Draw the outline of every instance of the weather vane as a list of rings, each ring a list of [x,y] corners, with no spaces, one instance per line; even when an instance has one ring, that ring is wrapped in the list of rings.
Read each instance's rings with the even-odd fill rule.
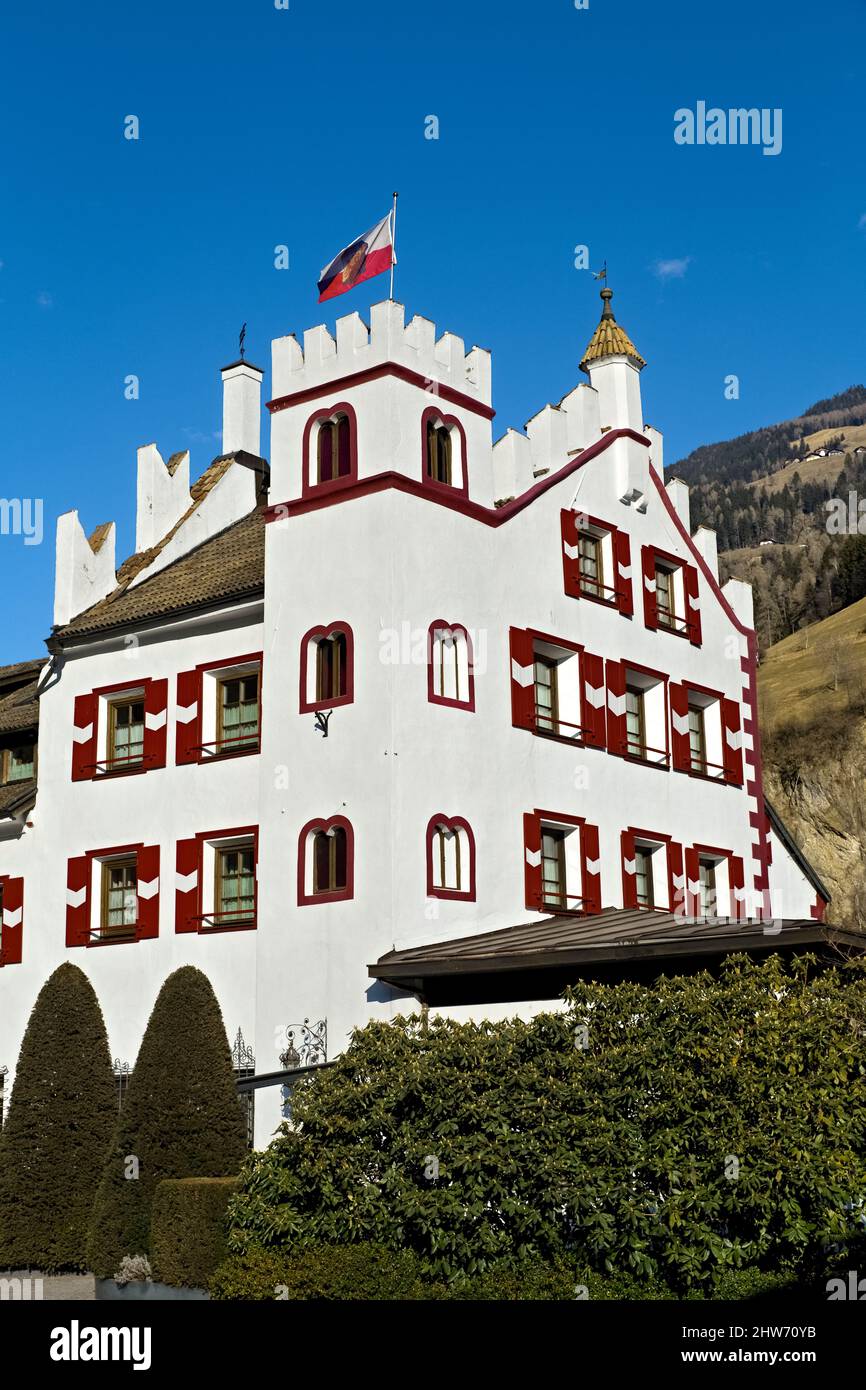
[[[601,272],[592,272],[593,276],[596,280],[603,280],[606,285],[607,279],[607,264],[605,259]]]
[[[245,350],[244,346],[246,334],[246,322],[244,322],[240,331],[239,338],[239,352],[241,360],[243,360]]]

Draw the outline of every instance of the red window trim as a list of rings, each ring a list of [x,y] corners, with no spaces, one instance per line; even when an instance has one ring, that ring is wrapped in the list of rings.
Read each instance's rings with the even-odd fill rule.
[[[421,482],[424,487],[431,489],[435,492],[468,497],[469,492],[467,447],[465,430],[461,421],[455,416],[446,414],[437,406],[428,406],[421,414]],[[427,422],[432,419],[436,420],[450,429],[455,426],[460,437],[462,476],[462,480],[460,485],[442,483],[427,476],[426,441]]]
[[[21,918],[15,927],[3,927],[2,918],[0,918],[0,968],[22,963],[23,945],[24,903],[24,880],[22,874],[0,874],[0,912],[10,910],[2,904],[5,896],[6,885],[11,882],[21,881]],[[20,952],[15,959],[6,959],[6,952],[8,948],[2,945],[2,939],[8,932],[18,930],[21,934],[19,940]]]
[[[206,765],[246,756],[258,755],[261,750],[261,739],[263,716],[263,651],[202,663],[193,668],[198,677],[197,703],[198,709],[195,719],[197,723],[200,738],[203,713],[203,695],[204,691],[203,678],[206,672],[223,671],[229,672],[234,668],[257,664],[259,672],[259,737],[257,743],[249,747],[230,749],[205,755],[204,745],[199,745],[196,749],[198,756],[190,765]]]
[[[709,688],[689,679],[678,682],[687,692],[692,691],[710,697],[718,702],[722,745],[724,750],[725,730],[723,711],[723,702],[726,698],[723,692]],[[697,779],[721,786],[738,785],[730,782],[725,773],[725,764],[712,764],[719,767],[721,775],[699,771],[693,768],[690,763],[688,767],[679,767],[672,765],[673,770]],[[673,720],[673,711],[669,715]]]
[[[428,702],[472,712],[475,712],[474,651],[471,637],[464,624],[447,622],[443,619],[434,621],[428,628],[427,663]],[[468,666],[468,697],[463,700],[436,694],[434,690],[434,669],[433,665],[434,633],[442,630],[463,634],[466,643]]]
[[[561,512],[561,535],[564,587],[566,594],[590,601],[628,616],[632,615],[634,603],[624,610],[624,596],[626,588],[633,593],[631,572],[627,577],[620,576],[617,549],[617,535],[625,535],[630,540],[627,532],[613,524],[579,510],[563,508]],[[614,578],[623,582],[605,586],[613,592],[611,597],[600,596],[589,588],[584,588],[580,582],[579,573],[579,559],[567,556],[564,545],[572,543],[566,533],[567,525],[578,516],[584,517],[589,526],[610,535],[613,554]],[[574,532],[580,530],[575,519],[572,524]]]
[[[198,910],[187,919],[196,919],[198,923],[196,934],[203,936],[256,930],[258,922],[258,844],[259,826],[253,825],[197,833],[193,838],[197,841],[197,865],[196,906]],[[252,839],[254,855],[254,896],[253,919],[242,923],[213,926],[205,925],[201,912],[203,887],[204,863],[204,850],[205,844],[215,840],[242,839]]]
[[[460,816],[449,817],[443,814],[433,815],[428,823],[425,839],[427,872],[427,896],[436,898],[469,901],[476,901],[476,848],[474,834],[468,821]],[[433,847],[436,830],[442,825],[451,830],[464,830],[468,842],[469,856],[469,889],[465,890],[438,888],[434,886],[433,859]]]
[[[698,569],[687,559],[666,551],[649,542],[644,548],[651,554],[654,564],[659,560],[673,569],[682,572],[685,609],[684,619],[685,627],[671,627],[657,620],[653,630],[682,638],[697,646],[702,645],[700,610],[697,610],[697,618],[692,617],[688,591],[687,572],[692,571],[697,581]],[[646,604],[646,594],[643,600]]]
[[[674,840],[672,834],[630,826],[628,826],[625,833],[631,837],[633,846],[638,839],[665,847],[666,874],[668,898],[668,906],[663,908],[656,905],[651,909],[638,904],[637,911],[660,911],[675,912],[677,908],[677,886],[674,881],[675,868],[672,862],[671,846],[676,844],[681,854],[682,848],[680,842]],[[679,891],[681,895],[684,891],[685,879],[684,865],[680,863],[680,874],[683,881]],[[623,863],[623,875],[625,870]]]
[[[308,821],[300,832],[298,840],[297,891],[299,906],[314,905],[350,900],[354,898],[354,861],[355,853],[353,828],[350,821],[344,816],[338,815],[328,818],[318,818]],[[333,827],[343,828],[346,833],[346,888],[332,892],[315,894],[306,890],[306,845],[309,834],[321,830],[326,831]]]
[[[343,400],[332,405],[318,407],[305,423],[302,442],[302,497],[317,496],[340,490],[357,482],[358,472],[357,415],[352,405]],[[311,443],[314,427],[320,422],[331,418],[337,414],[345,414],[349,420],[350,442],[350,472],[346,475],[323,482],[311,482]]]
[[[542,829],[545,824],[573,826],[578,830],[581,865],[581,876],[583,880],[587,872],[585,834],[591,828],[597,831],[597,827],[591,827],[585,818],[538,808],[534,808],[527,818],[534,820],[540,847]],[[537,903],[530,900],[527,878],[526,840],[524,835],[523,855],[524,859],[524,873],[526,886],[525,903],[527,910],[550,915],[552,907],[546,907],[543,898],[543,883],[541,883],[541,892]],[[584,895],[578,908],[558,907],[555,915],[587,916],[584,906],[586,899]],[[538,872],[541,873],[541,863],[539,858]],[[586,889],[586,882],[581,884]]]
[[[90,870],[87,883],[86,908],[88,923],[92,926],[92,908],[91,895],[93,887],[93,861],[103,861],[113,858],[138,856],[139,851],[145,847],[144,841],[131,844],[84,851],[82,855],[90,861]],[[139,944],[138,932],[140,923],[136,921],[130,935],[113,937],[94,937],[90,931],[85,945],[86,949]],[[133,685],[140,684],[134,681]],[[107,689],[113,690],[114,686]]]
[[[578,682],[581,695],[581,710],[583,706],[582,697],[585,677],[583,660],[585,649],[584,644],[579,643],[531,628],[525,628],[525,632],[532,641],[542,641],[574,652],[578,659]],[[562,742],[573,747],[586,747],[586,729],[583,725],[577,726],[579,733],[574,737],[541,729],[537,725],[537,709],[531,733],[543,739]]]
[[[726,920],[733,920],[746,916],[746,898],[739,905],[734,895],[734,886],[732,882],[731,867],[732,861],[737,860],[742,864],[744,881],[741,886],[746,892],[745,877],[745,858],[728,849],[699,843],[684,846],[684,866],[686,899],[694,916],[698,916],[698,904],[693,902],[688,879],[688,860],[690,854],[700,857],[712,856],[727,861],[730,916]]]
[[[624,669],[627,684],[628,671],[633,671],[646,675],[656,677],[663,684],[664,702],[664,717],[665,749],[650,750],[665,753],[665,762],[655,763],[637,755],[624,752],[620,755],[627,761],[666,772],[671,770],[670,704],[669,697],[669,684],[670,678],[668,674],[655,668],[651,668],[626,658],[622,658],[620,663]]]
[[[91,774],[76,780],[99,782],[110,779],[144,774],[167,766],[168,692],[169,681],[167,677],[147,677],[113,683],[94,688],[80,694],[96,701],[96,711],[92,739],[97,740],[99,736],[99,702],[102,697],[119,697],[128,691],[141,691],[143,703],[146,707],[149,689],[158,681],[165,686],[165,705],[163,711],[164,718],[161,727],[164,732],[164,745],[161,761],[147,763],[151,756],[143,751],[141,761],[131,766],[113,768],[104,766],[104,760],[97,759],[94,763],[81,765]],[[145,710],[145,740],[147,735],[147,710]]]
[[[333,708],[354,702],[354,634],[350,624],[341,620],[336,620],[327,625],[318,625],[308,630],[301,639],[299,694],[299,712],[303,714]],[[308,701],[306,696],[308,680],[308,659],[310,644],[316,638],[328,637],[337,632],[343,632],[346,638],[346,691],[344,695],[319,701]]]

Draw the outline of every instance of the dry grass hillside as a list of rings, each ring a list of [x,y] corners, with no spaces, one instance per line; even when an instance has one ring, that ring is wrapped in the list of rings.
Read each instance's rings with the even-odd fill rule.
[[[811,451],[816,451],[824,447],[831,441],[842,440],[837,446],[842,452],[815,459],[793,459],[769,475],[751,481],[746,485],[753,490],[766,490],[768,494],[779,491],[787,485],[791,485],[797,474],[802,484],[834,484],[843,466],[845,454],[851,454],[858,447],[866,447],[866,425],[855,425],[836,430],[824,429],[802,438],[801,442]]]
[[[763,744],[766,791],[832,893],[831,920],[866,929],[866,603],[866,598],[775,644],[765,653],[759,672],[759,705]]]

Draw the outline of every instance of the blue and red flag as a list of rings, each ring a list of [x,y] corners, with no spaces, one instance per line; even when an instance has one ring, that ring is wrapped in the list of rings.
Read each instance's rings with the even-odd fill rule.
[[[390,269],[395,260],[393,246],[393,233],[391,212],[386,217],[340,252],[322,271],[318,286],[320,302],[349,291],[364,281]]]

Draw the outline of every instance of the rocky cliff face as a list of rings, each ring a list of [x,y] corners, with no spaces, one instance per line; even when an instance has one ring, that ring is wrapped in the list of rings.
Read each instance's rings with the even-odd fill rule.
[[[764,738],[764,772],[765,792],[833,896],[827,919],[837,924],[866,930],[866,720],[861,715],[844,719],[836,718],[822,726]]]

